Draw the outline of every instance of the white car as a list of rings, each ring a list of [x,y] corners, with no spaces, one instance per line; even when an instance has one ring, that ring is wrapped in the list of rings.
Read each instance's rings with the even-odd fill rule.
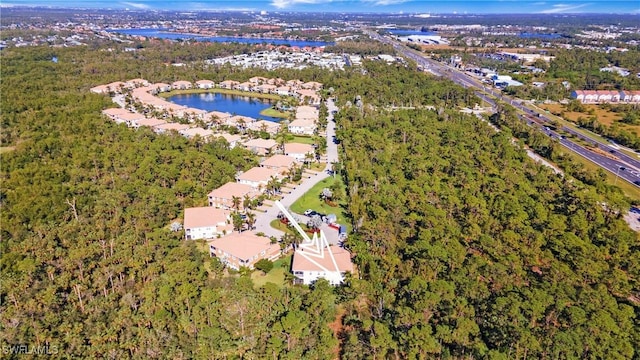
[[[314,213],[316,212],[310,209],[307,209],[304,213],[305,216],[309,216],[313,214]]]

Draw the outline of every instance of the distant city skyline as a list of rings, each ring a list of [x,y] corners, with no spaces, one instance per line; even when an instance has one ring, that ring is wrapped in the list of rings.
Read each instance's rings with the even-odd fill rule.
[[[283,11],[306,12],[348,12],[445,14],[563,14],[586,13],[615,13],[640,14],[640,2],[636,0],[620,1],[578,1],[574,0],[528,1],[505,0],[487,1],[436,1],[414,0],[242,0],[207,0],[185,1],[147,0],[114,1],[110,2],[91,0],[82,1],[76,0],[8,0],[1,3],[1,7],[20,6],[38,6],[62,8],[120,9],[139,10],[208,11],[261,11],[274,12]]]

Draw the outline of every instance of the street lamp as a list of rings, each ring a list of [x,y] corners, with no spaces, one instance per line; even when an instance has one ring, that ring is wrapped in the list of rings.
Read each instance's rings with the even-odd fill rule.
[[[619,175],[620,170],[624,168],[625,167],[622,167],[618,165],[617,166],[618,168],[616,173],[616,177],[614,181],[614,185],[616,185]]]

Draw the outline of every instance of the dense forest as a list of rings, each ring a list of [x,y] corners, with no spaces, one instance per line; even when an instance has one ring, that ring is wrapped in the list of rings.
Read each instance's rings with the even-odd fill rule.
[[[357,234],[349,239],[349,247],[354,253],[361,277],[351,282],[352,299],[344,319],[345,327],[343,353],[344,358],[568,358],[630,359],[640,344],[638,321],[638,277],[640,269],[637,237],[619,216],[629,206],[623,201],[604,203],[596,189],[571,177],[561,177],[528,159],[524,151],[512,145],[510,131],[495,132],[478,119],[447,111],[406,110],[387,113],[364,111],[351,108],[339,116],[350,207]]]
[[[115,47],[109,51],[99,45],[66,49],[24,48],[1,52],[3,68],[0,106],[2,124],[0,282],[0,345],[55,345],[58,356],[73,358],[280,358],[286,359],[381,358],[632,358],[640,344],[637,301],[639,262],[637,237],[620,218],[618,211],[629,205],[614,191],[569,175],[562,179],[528,159],[522,150],[511,144],[508,108],[497,118],[506,130],[498,134],[478,119],[460,114],[456,108],[477,102],[472,92],[401,66],[367,61],[362,69],[328,73],[317,69],[268,71],[205,66],[203,59],[249,49],[215,44],[171,44],[164,42],[143,42],[138,52],[126,53]],[[87,92],[94,85],[140,77],[153,81],[246,79],[256,75],[320,81],[343,107],[337,118],[350,216],[357,233],[347,241],[359,271],[336,290],[322,281],[309,288],[271,283],[257,289],[246,275],[229,275],[194,242],[183,242],[181,233],[169,230],[185,206],[203,205],[209,190],[233,178],[236,171],[253,167],[256,158],[241,149],[229,149],[224,142],[205,143],[123,127],[104,120],[99,111],[111,104],[107,98]],[[387,111],[391,105],[416,107],[412,110]],[[181,68],[168,65],[176,62],[190,62]],[[337,318],[340,326],[328,327]]]

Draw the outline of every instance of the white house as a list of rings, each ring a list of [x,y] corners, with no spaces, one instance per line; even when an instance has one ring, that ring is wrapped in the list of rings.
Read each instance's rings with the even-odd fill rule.
[[[195,136],[200,136],[203,140],[207,140],[213,135],[213,131],[208,129],[204,129],[199,127],[193,127],[195,128],[190,128],[183,130],[180,131],[180,134],[190,139],[197,137]]]
[[[126,109],[118,107],[119,108],[110,108],[102,110],[102,113],[107,116],[113,120],[117,122],[125,122],[119,119],[119,117],[123,115],[125,115],[131,113],[131,112]]]
[[[307,159],[309,154],[312,158],[315,154],[315,150],[312,145],[299,143],[285,143],[284,146],[284,154],[292,157],[299,162],[303,162]]]
[[[315,121],[306,119],[297,119],[288,124],[288,128],[289,132],[293,134],[304,135],[313,135],[316,129]]]
[[[261,191],[265,189],[272,177],[278,179],[278,180],[282,179],[282,176],[278,170],[269,168],[261,167],[255,167],[239,175],[236,179],[238,183],[243,184],[249,185],[255,190]]]
[[[194,207],[194,208],[185,208],[184,221],[185,239],[189,240],[204,239],[211,239],[233,232],[233,227],[230,223],[230,212],[227,210],[219,209],[212,207]]]
[[[166,121],[155,118],[146,118],[148,119],[143,119],[132,122],[131,127],[138,129],[139,127],[143,127],[144,126],[152,128],[161,125],[166,124]]]
[[[238,81],[230,80],[226,80],[221,82],[218,85],[219,88],[228,89],[232,89],[237,85],[240,83]]]
[[[145,87],[149,85],[149,83],[147,80],[139,78],[134,79],[129,80],[125,83],[125,87],[130,88]]]
[[[196,86],[200,89],[210,89],[214,88],[215,84],[213,81],[209,80],[199,80],[197,81],[196,82]]]
[[[328,280],[331,285],[339,285],[347,272],[353,272],[353,266],[349,252],[343,248],[336,246],[325,246],[323,256],[314,256],[310,250],[300,247],[294,254],[291,270],[295,278],[294,283],[309,285],[321,278]],[[327,253],[331,250],[331,254]]]
[[[236,135],[225,133],[220,133],[215,135],[216,137],[220,137],[225,139],[229,145],[230,149],[234,148],[241,140],[242,139],[240,135]]]
[[[277,145],[276,141],[272,139],[252,139],[245,142],[242,146],[258,155],[263,156],[270,153],[274,152]]]
[[[191,82],[182,80],[180,80],[172,83],[172,89],[176,90],[180,90],[191,89],[193,86]]]
[[[270,157],[261,162],[259,166],[263,167],[277,170],[281,174],[285,174],[293,167],[296,162],[296,159],[286,155],[278,154]]]
[[[279,243],[272,244],[268,237],[258,236],[248,231],[239,233],[235,233],[209,242],[210,252],[210,257],[216,257],[224,264],[228,267],[233,269],[238,270],[243,266],[253,270],[255,263],[262,259],[273,260],[279,259],[281,253]]]
[[[209,205],[213,207],[229,210],[234,210],[235,207],[233,201],[234,197],[239,199],[238,208],[239,212],[244,210],[243,201],[246,195],[250,199],[254,199],[259,195],[251,185],[234,182],[229,182],[210,192],[208,196]]]
[[[160,125],[154,126],[154,131],[159,134],[166,133],[171,131],[175,131],[180,132],[190,128],[190,126],[185,124],[173,123],[169,122],[169,123],[162,124]]]
[[[280,124],[272,121],[260,120],[259,120],[250,124],[250,129],[256,131],[264,131],[272,135],[274,135],[278,132],[280,128]]]

